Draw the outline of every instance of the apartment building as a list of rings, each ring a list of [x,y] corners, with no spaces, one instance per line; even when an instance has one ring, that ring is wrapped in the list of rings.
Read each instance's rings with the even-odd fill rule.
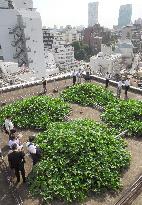
[[[121,27],[126,26],[130,24],[131,23],[132,11],[132,4],[128,4],[124,5],[121,5],[119,11],[118,26],[119,28],[123,28]]]
[[[69,43],[66,42],[65,33],[58,32],[54,30],[44,28],[43,31],[43,36],[44,48],[50,50],[48,51],[52,52],[55,58],[55,61],[57,65],[60,69],[66,70],[72,68],[74,65],[74,50],[73,46]]]
[[[103,28],[105,27],[100,26],[100,24],[96,24],[92,27],[89,27],[84,30],[84,34],[83,41],[84,43],[88,44],[92,51],[95,55],[99,52],[101,51],[101,44],[106,44],[110,42],[111,35],[111,31],[108,29]]]
[[[42,30],[42,24],[40,15],[33,6],[33,0],[1,0],[0,3],[0,54],[0,58],[6,62],[13,62],[18,63],[18,66],[22,66],[24,64],[32,70],[33,70],[38,77],[41,77],[45,75],[46,67],[44,57],[44,50]]]
[[[99,2],[91,2],[89,3],[88,4],[88,27],[91,27],[95,25],[96,24],[98,24],[98,8]]]

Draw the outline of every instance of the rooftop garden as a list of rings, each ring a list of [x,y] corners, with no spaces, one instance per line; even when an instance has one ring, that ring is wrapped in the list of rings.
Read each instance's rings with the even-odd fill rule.
[[[124,139],[115,137],[122,131],[128,130],[128,135],[135,137],[142,136],[142,102],[135,100],[121,100],[116,98],[111,91],[107,90],[101,86],[96,85],[89,83],[80,84],[67,88],[61,93],[60,98],[53,98],[45,96],[34,97],[18,101],[12,104],[5,106],[0,109],[0,125],[2,125],[6,116],[10,115],[14,123],[18,128],[33,129],[40,129],[41,133],[37,137],[36,142],[42,150],[42,160],[33,169],[29,176],[29,183],[31,192],[33,195],[40,196],[46,204],[55,200],[61,200],[67,203],[75,201],[77,202],[82,201],[91,193],[101,193],[107,190],[118,190],[121,186],[121,182],[120,178],[124,169],[127,169],[130,163],[130,154],[127,149],[127,145]],[[103,123],[96,123],[95,121],[87,119],[73,120],[66,122],[66,116],[70,114],[71,111],[69,103],[76,103],[84,106],[95,107],[99,106],[103,108],[101,114]]]

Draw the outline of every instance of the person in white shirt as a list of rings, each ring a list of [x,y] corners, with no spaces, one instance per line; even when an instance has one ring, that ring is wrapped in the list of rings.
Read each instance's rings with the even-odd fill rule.
[[[22,146],[19,138],[20,137],[16,137],[15,134],[11,134],[11,137],[8,143],[9,148],[12,149],[13,144],[17,144],[18,151],[19,150],[21,150],[23,146],[23,144]]]
[[[122,81],[121,78],[118,82],[117,87],[117,97],[120,98],[122,87]]]
[[[15,133],[16,132],[14,128],[14,124],[12,123],[11,118],[10,116],[7,116],[5,120],[4,127],[5,125],[5,131],[8,135],[9,133],[9,137],[12,133]]]
[[[41,159],[41,154],[40,149],[32,142],[35,140],[35,136],[30,136],[29,138],[29,142],[26,143],[27,149],[31,156],[33,163],[34,166],[38,161],[39,163],[40,157]]]
[[[77,77],[77,83],[81,83],[81,77],[82,75],[81,70],[80,68],[76,75]]]
[[[129,78],[127,78],[124,83],[125,83],[125,98],[128,98],[127,92],[128,92],[130,85],[130,83]]]

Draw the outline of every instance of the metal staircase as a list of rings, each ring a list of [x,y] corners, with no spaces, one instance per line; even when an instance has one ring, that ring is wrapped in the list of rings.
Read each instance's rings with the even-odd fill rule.
[[[31,52],[31,50],[28,46],[28,48],[26,48],[26,41],[30,40],[30,37],[29,36],[25,36],[24,32],[24,28],[27,27],[23,24],[19,23],[19,25],[16,25],[14,28],[10,29],[9,34],[12,34],[14,36],[14,40],[12,41],[11,45],[15,48],[16,52],[13,57],[15,60],[16,58],[19,65],[20,66],[24,64],[28,67],[31,62],[31,61],[29,62],[28,58],[28,54],[26,53]]]
[[[13,2],[12,0],[8,0],[8,8],[10,9],[14,9]]]

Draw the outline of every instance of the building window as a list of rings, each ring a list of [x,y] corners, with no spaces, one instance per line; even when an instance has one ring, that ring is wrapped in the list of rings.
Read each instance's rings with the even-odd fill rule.
[[[0,60],[4,60],[3,56],[0,56]]]

